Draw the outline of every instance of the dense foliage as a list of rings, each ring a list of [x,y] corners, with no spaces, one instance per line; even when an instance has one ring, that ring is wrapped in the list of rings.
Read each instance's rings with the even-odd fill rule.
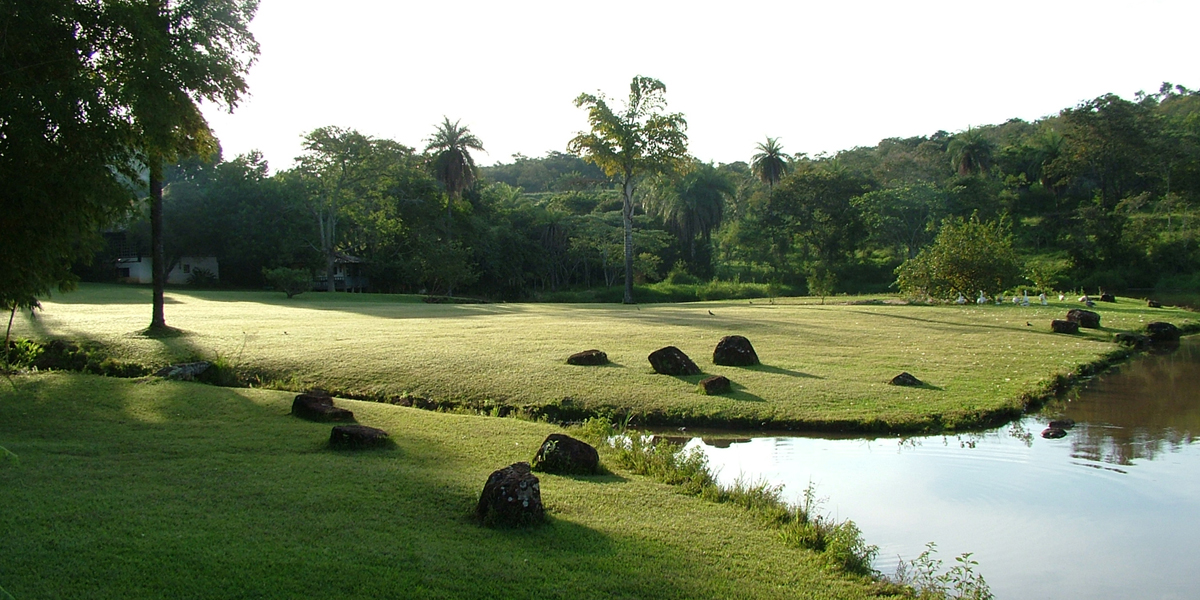
[[[787,155],[774,137],[760,144],[754,161],[709,165],[693,161],[666,174],[637,179],[630,205],[633,279],[641,300],[657,297],[646,284],[672,285],[685,297],[695,297],[714,278],[821,294],[896,290],[897,276],[911,280],[936,254],[966,260],[965,254],[935,247],[940,230],[945,244],[964,227],[1000,238],[964,246],[985,249],[980,258],[999,270],[986,284],[926,281],[917,287],[938,299],[1032,289],[1198,288],[1197,203],[1200,198],[1200,95],[1185,88],[1166,85],[1158,92],[1126,100],[1109,94],[1032,123],[1016,120],[961,132],[897,139],[815,158]],[[623,282],[625,190],[623,172],[612,178],[582,158],[558,152],[481,168],[468,186],[438,180],[440,149],[433,144],[424,154],[395,142],[336,128],[324,128],[308,134],[309,147],[294,168],[271,174],[255,154],[217,163],[189,162],[167,172],[166,210],[169,254],[217,255],[224,283],[262,287],[262,269],[283,266],[325,272],[331,256],[356,256],[374,291],[456,293],[501,299],[618,298]],[[441,123],[429,140],[446,133],[449,123]],[[354,138],[362,148],[335,148]]]

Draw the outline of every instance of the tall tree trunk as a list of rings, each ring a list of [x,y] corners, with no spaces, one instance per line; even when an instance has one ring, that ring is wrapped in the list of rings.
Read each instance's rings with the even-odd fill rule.
[[[336,264],[332,249],[329,249],[326,254],[327,292],[336,292],[335,278]]]
[[[633,304],[633,254],[632,221],[633,205],[632,201],[633,189],[632,180],[627,175],[624,187],[623,219],[624,239],[624,251],[625,275],[623,304]]]
[[[162,204],[163,186],[163,161],[160,154],[151,150],[149,157],[149,181],[151,209],[151,248],[153,297],[152,320],[150,325],[151,329],[161,329],[166,327],[164,311],[164,291],[166,275],[166,264],[163,235],[163,208]]]
[[[14,300],[10,313],[10,318],[8,321],[3,349],[3,364],[8,365],[8,347],[9,349],[11,331],[17,308],[17,304]]]

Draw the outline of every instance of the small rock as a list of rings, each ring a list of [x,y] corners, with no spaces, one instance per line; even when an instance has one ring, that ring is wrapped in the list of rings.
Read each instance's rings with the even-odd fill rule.
[[[1153,322],[1146,325],[1147,336],[1155,343],[1179,341],[1182,333],[1180,329],[1171,323],[1161,322]]]
[[[1041,432],[1041,437],[1048,439],[1057,439],[1065,437],[1067,433],[1065,429],[1054,427],[1048,427]]]
[[[389,442],[389,434],[383,430],[361,425],[343,425],[334,427],[331,432],[329,443],[331,447],[341,449],[360,449],[377,447],[385,445]]]
[[[718,343],[713,354],[713,364],[727,366],[746,366],[759,365],[760,361],[750,341],[745,337],[738,335],[724,336]]]
[[[1105,293],[1100,295],[1100,301],[1105,302],[1115,303],[1116,299],[1114,295]]]
[[[1100,328],[1100,315],[1095,312],[1083,309],[1071,309],[1067,314],[1067,320],[1078,323],[1081,328]]]
[[[307,420],[319,422],[349,422],[355,420],[352,411],[334,406],[332,397],[316,391],[297,395],[294,400],[291,414]]]
[[[1052,320],[1051,326],[1054,332],[1059,333],[1075,334],[1079,332],[1079,323],[1073,321],[1061,320]]]
[[[1147,300],[1147,306],[1150,308],[1161,308],[1162,304],[1158,301],[1154,300]]]
[[[556,433],[548,436],[542,444],[532,462],[532,470],[551,473],[564,474],[596,474],[599,469],[599,457],[596,449],[587,443],[563,434]]]
[[[476,516],[484,525],[517,526],[525,526],[541,523],[544,519],[544,510],[541,499],[539,479],[532,474],[530,464],[519,462],[493,472],[487,479],[475,511]]]
[[[1074,419],[1064,418],[1063,419],[1053,420],[1049,422],[1048,427],[1052,429],[1059,429],[1066,430],[1074,427],[1075,423]]]
[[[200,375],[210,367],[212,363],[205,361],[170,365],[159,370],[155,375],[162,378],[177,380],[190,381],[194,380],[196,376]]]
[[[700,381],[699,385],[701,392],[707,395],[720,395],[731,391],[731,381],[727,378],[723,376],[713,376]]]
[[[567,363],[571,365],[591,366],[608,364],[609,362],[606,353],[597,349],[592,349],[575,353],[567,358]]]
[[[648,359],[656,373],[679,376],[694,375],[701,373],[700,369],[689,357],[676,347],[668,346],[650,353]]]
[[[1144,349],[1152,340],[1147,336],[1130,332],[1119,332],[1114,335],[1113,342],[1119,344],[1139,349]]]
[[[907,372],[903,372],[888,381],[890,385],[899,386],[922,386],[924,383],[912,375]]]

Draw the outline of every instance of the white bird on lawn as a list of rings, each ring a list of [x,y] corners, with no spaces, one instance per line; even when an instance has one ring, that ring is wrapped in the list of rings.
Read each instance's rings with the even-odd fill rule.
[[[1065,294],[1060,293],[1058,298],[1060,302],[1065,301]]]
[[[1044,292],[1039,294],[1040,303],[1044,306],[1048,305],[1048,302],[1046,294]]]
[[[961,305],[965,304],[966,300],[960,292],[955,302],[956,304]]]
[[[1023,296],[1021,300],[1021,306],[1026,307],[1030,306],[1030,301],[1026,291],[1023,291]]]
[[[981,290],[980,289],[979,296],[976,301],[978,305],[983,305],[987,302],[987,298],[983,291]]]

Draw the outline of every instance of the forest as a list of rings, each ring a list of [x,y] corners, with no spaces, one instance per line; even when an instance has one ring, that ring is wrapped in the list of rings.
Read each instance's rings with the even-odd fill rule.
[[[910,138],[893,138],[827,155],[788,154],[779,139],[766,138],[746,161],[715,165],[690,158],[671,169],[639,179],[633,199],[633,276],[638,300],[697,297],[697,288],[722,289],[724,296],[752,293],[838,294],[895,292],[906,261],[912,266],[948,227],[972,222],[989,226],[994,238],[966,240],[983,257],[1011,257],[1009,269],[988,292],[1152,289],[1189,292],[1200,289],[1200,251],[1195,243],[1200,195],[1200,92],[1166,83],[1155,93],[1139,93],[1131,100],[1108,94],[1032,122],[1020,120]],[[477,168],[470,152],[485,148],[466,125],[448,119],[434,127],[423,149],[333,126],[309,132],[295,164],[273,172],[260,154],[185,160],[165,169],[163,205],[166,256],[216,256],[220,264],[220,283],[195,278],[195,284],[262,289],[266,270],[284,267],[321,275],[332,270],[335,257],[354,259],[369,282],[366,291],[460,295],[495,300],[565,300],[618,301],[624,280],[621,182],[578,153],[550,150],[542,157],[513,156],[511,162]],[[134,215],[107,236],[110,244],[74,270],[85,280],[115,280],[113,261],[119,245],[150,253],[149,212]],[[933,298],[973,291],[917,285],[917,289]]]

